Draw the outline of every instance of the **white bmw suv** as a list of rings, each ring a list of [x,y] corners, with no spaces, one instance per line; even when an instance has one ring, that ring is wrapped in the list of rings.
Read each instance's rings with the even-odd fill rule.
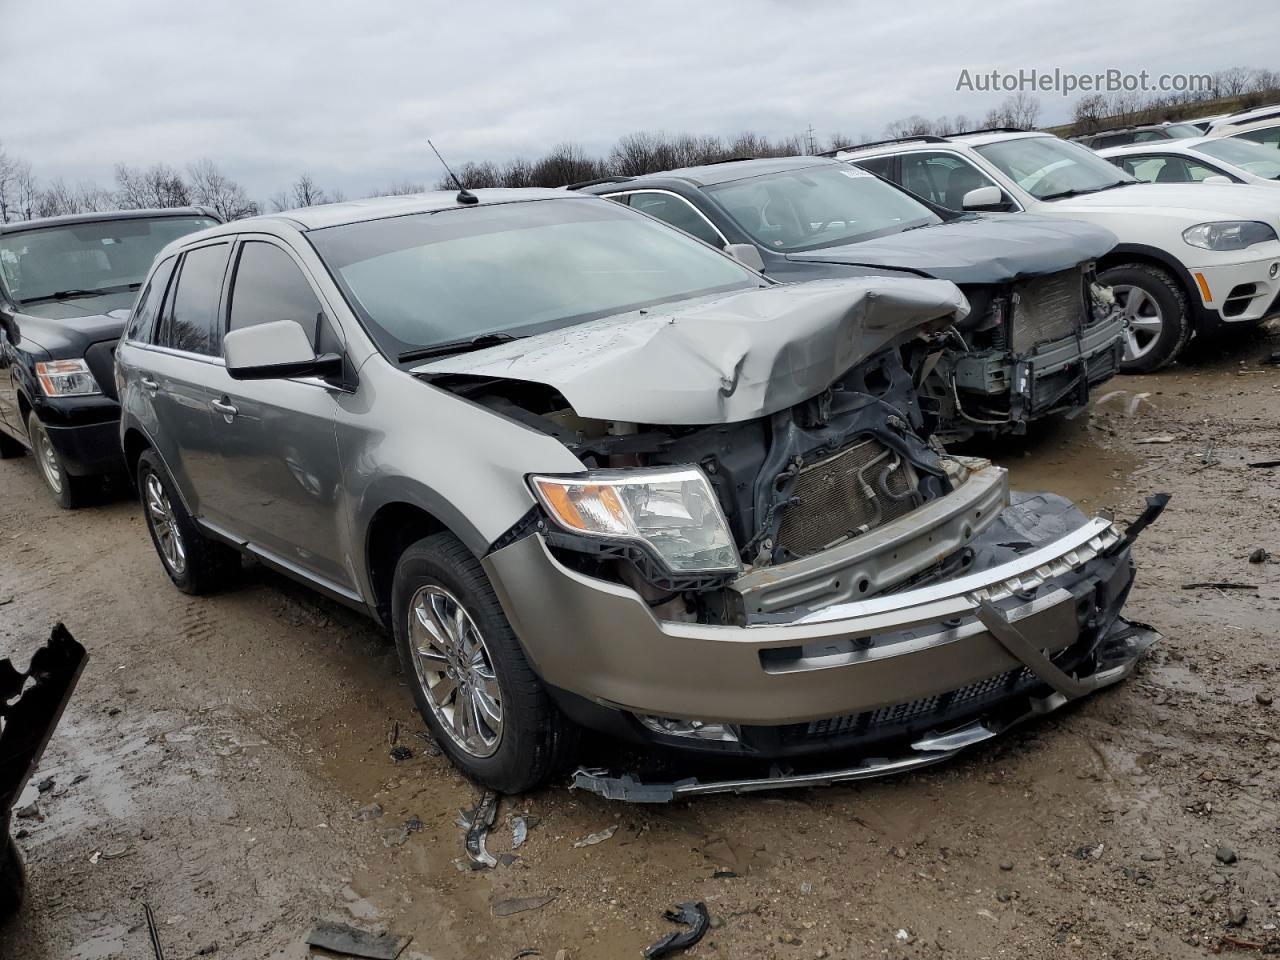
[[[1121,242],[1098,263],[1099,280],[1113,289],[1127,320],[1124,370],[1150,373],[1175,359],[1193,333],[1203,336],[1264,319],[1280,312],[1280,194],[1247,184],[1142,183],[1088,149],[1045,133],[996,130],[945,137],[927,137],[869,144],[838,151],[835,156],[898,183],[929,201],[958,210],[1020,212],[1082,220],[1109,228]]]

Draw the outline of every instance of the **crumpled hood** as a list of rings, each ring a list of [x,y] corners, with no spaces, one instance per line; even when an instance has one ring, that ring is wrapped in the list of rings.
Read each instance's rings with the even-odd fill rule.
[[[1254,184],[1152,183],[1137,183],[1124,187],[1102,191],[1050,202],[1056,215],[1079,211],[1086,214],[1111,213],[1119,217],[1132,216],[1136,211],[1144,215],[1154,214],[1188,220],[1187,226],[1217,220],[1262,220],[1274,226],[1280,223],[1280,198],[1271,192],[1258,190]]]
[[[478,351],[421,364],[411,372],[424,375],[457,374],[528,381],[549,385],[561,392],[579,417],[667,425],[695,425],[738,422],[765,416],[815,396],[860,361],[936,322],[953,323],[968,314],[967,300],[954,284],[937,280],[876,277],[781,285],[616,315]]]
[[[1007,283],[1020,277],[1054,273],[1102,256],[1117,244],[1117,237],[1105,228],[1083,222],[1018,214],[1014,215],[991,215],[914,229],[884,237],[789,255],[788,260],[800,262],[835,263],[900,268],[961,284]]]

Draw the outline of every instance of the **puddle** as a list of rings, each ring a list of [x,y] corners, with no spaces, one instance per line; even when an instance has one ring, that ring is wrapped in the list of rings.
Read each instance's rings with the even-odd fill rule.
[[[986,457],[1009,470],[1011,488],[1019,490],[1052,492],[1073,500],[1087,513],[1111,505],[1117,492],[1143,460],[1121,452],[1106,445],[1103,431],[1090,426],[1087,414],[1072,420],[1062,420],[1046,423],[1029,436],[1004,438],[994,441],[972,441],[956,448],[958,452]],[[1134,402],[1134,394],[1117,395],[1115,402],[1124,408]],[[1149,401],[1138,401],[1139,407]]]

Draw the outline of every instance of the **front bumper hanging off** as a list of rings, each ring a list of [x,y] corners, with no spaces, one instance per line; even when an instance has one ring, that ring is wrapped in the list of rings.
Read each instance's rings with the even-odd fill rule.
[[[1162,638],[1152,627],[1119,620],[1098,649],[1096,672],[1081,678],[1067,675],[1042,654],[1000,610],[984,600],[981,615],[984,624],[1003,646],[1052,689],[1046,696],[1027,696],[1020,709],[1009,710],[913,741],[908,751],[894,756],[863,759],[858,765],[810,773],[790,773],[776,767],[765,777],[708,781],[692,778],[666,783],[647,783],[630,776],[613,776],[601,769],[579,768],[574,774],[570,788],[588,790],[607,799],[641,803],[661,803],[694,796],[722,793],[740,794],[787,788],[823,786],[913,771],[952,758],[967,747],[989,740],[1025,721],[1052,712],[1078,698],[1127,679],[1145,652]]]

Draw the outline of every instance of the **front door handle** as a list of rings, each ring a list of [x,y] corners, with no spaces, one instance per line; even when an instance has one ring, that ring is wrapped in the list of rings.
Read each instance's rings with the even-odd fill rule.
[[[211,400],[210,405],[213,410],[222,415],[225,421],[230,423],[238,413],[238,408],[229,402],[225,398],[222,400]]]
[[[142,376],[139,381],[142,387],[154,395],[159,389],[159,383],[148,377]]]

